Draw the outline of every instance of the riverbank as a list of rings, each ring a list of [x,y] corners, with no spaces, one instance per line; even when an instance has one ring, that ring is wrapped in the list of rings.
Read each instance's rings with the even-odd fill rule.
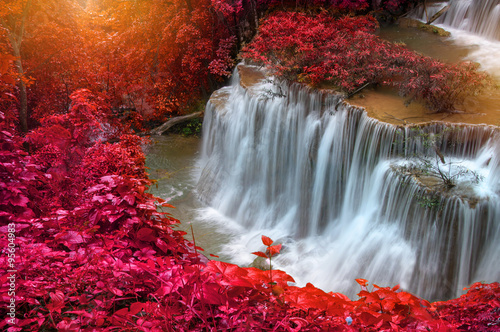
[[[361,107],[365,109],[369,116],[380,121],[396,125],[417,125],[432,122],[443,122],[453,124],[472,124],[477,125],[481,124],[488,125],[500,126],[500,94],[491,92],[469,98],[466,102],[467,111],[463,112],[449,113],[434,113],[427,109],[420,103],[414,102],[406,106],[404,98],[400,97],[388,88],[369,89],[345,101],[351,105]]]

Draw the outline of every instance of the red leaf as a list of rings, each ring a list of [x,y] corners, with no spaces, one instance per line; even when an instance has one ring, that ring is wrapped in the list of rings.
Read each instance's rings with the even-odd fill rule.
[[[175,208],[174,209],[176,208],[172,205],[167,203],[164,203],[160,205],[163,207]]]
[[[59,302],[63,302],[64,298],[64,293],[58,290],[56,290],[55,293],[50,292],[49,295],[52,301],[56,303]]]
[[[247,278],[248,273],[246,269],[242,268],[237,265],[224,262],[216,261],[208,261],[206,270],[215,274],[219,274],[226,279],[225,283],[234,286],[253,287],[253,285]]]
[[[267,246],[271,246],[274,241],[268,237],[263,235],[262,236],[262,240],[263,244]]]
[[[129,312],[128,308],[123,308],[121,309],[116,311],[115,314],[115,315],[125,317],[127,316]]]
[[[15,195],[17,196],[12,196],[12,198],[10,198],[10,203],[15,206],[17,206],[26,207],[29,202],[29,199],[23,195]]]
[[[253,252],[251,253],[260,257],[267,258],[269,257],[263,252],[259,251],[257,252]]]
[[[401,293],[397,293],[397,297],[400,299],[402,304],[408,304],[412,298],[413,297],[410,293],[404,292],[399,292]]]
[[[203,291],[201,300],[206,303],[214,305],[221,305],[225,303],[226,301],[227,295],[223,293],[223,290],[219,284],[215,283],[207,283],[203,285]]]
[[[51,302],[46,306],[49,311],[54,311],[60,313],[61,313],[61,309],[65,307],[64,299],[64,295],[61,291],[57,290],[56,289],[55,293],[50,292],[49,295],[51,299]]]
[[[109,290],[114,294],[118,296],[123,296],[123,291],[122,291],[119,289],[115,287],[108,287]]]
[[[278,244],[280,245],[269,246],[268,248],[269,256],[272,257],[277,254],[279,254],[282,246],[282,244]]]
[[[343,299],[341,300],[347,301],[351,301],[349,297],[341,293],[337,293],[329,292],[331,293],[327,293],[329,294],[336,298]]]
[[[137,233],[137,238],[140,240],[148,242],[157,240],[152,229],[148,228],[141,228]]]
[[[288,282],[295,282],[295,280],[289,275],[285,272],[280,270],[272,270],[272,274],[270,269],[266,271],[264,271],[264,274],[269,274],[269,279],[272,275],[273,282],[277,282],[279,284],[286,286]]]
[[[382,300],[381,303],[382,306],[384,311],[389,312],[390,312],[394,309],[396,302],[393,300]]]
[[[376,317],[373,315],[367,312],[362,312],[360,316],[359,317],[365,326],[375,325],[379,323],[381,319]]]
[[[133,205],[135,201],[135,196],[133,195],[125,195],[123,198],[125,201],[131,205]]]
[[[132,303],[130,306],[130,310],[129,314],[131,315],[135,315],[140,312],[143,308],[147,306],[147,304],[139,302],[135,302],[137,303]]]
[[[366,287],[368,283],[368,280],[359,278],[355,280],[357,281],[356,282],[362,286],[362,287]]]
[[[212,272],[216,274],[220,274],[224,276],[240,274],[246,276],[246,271],[242,268],[237,265],[229,263],[217,261],[211,261],[207,263],[207,271]]]

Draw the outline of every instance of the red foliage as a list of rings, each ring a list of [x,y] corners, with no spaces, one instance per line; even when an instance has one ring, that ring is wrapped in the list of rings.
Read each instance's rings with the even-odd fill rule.
[[[466,96],[476,94],[485,84],[487,79],[486,75],[478,72],[472,64],[447,65],[410,51],[403,47],[382,40],[373,34],[376,24],[371,16],[334,18],[325,14],[311,16],[301,13],[279,12],[267,18],[260,28],[258,36],[244,50],[243,57],[267,66],[281,78],[318,85],[326,82],[349,95],[365,84],[396,86],[402,96],[408,97],[408,101],[421,100],[431,109],[438,112],[451,111],[462,104]]]
[[[457,299],[441,302],[433,303],[433,307],[442,319],[450,323],[455,328],[460,331],[500,331],[500,284],[497,282],[489,284],[475,283],[466,289],[468,292]]]
[[[171,1],[156,0],[131,2],[101,1],[90,4],[93,13],[92,20],[98,24],[88,24],[88,41],[91,52],[95,54],[91,59],[99,62],[92,65],[96,68],[92,82],[106,82],[105,90],[114,97],[114,106],[142,112],[143,119],[151,121],[163,121],[169,116],[185,112],[196,105],[196,101],[207,96],[211,90],[217,87],[230,75],[236,46],[233,17],[241,11],[241,2],[198,0],[179,0]]]
[[[417,0],[385,0],[381,2],[381,7],[386,10],[395,15],[400,15],[406,13],[409,9],[417,4],[423,1]]]
[[[38,166],[33,164],[21,147],[22,140],[12,132],[14,132],[13,126],[3,112],[0,112],[0,194],[0,219],[3,225],[20,220],[25,221],[30,220],[34,215],[34,205],[29,197],[32,192],[36,192],[36,181],[39,176]]]
[[[355,11],[362,11],[368,8],[369,6],[368,0],[332,0],[331,3],[332,6],[335,6],[342,10]]]
[[[16,117],[17,110],[16,105],[18,101],[15,95],[15,90],[14,88],[16,83],[13,64],[15,59],[13,56],[3,53],[2,46],[0,43],[0,110],[5,111],[3,116],[11,117],[5,121],[11,123]]]
[[[265,7],[270,7],[277,6],[297,8],[301,7],[304,8],[313,7],[334,9],[332,10],[347,12],[362,12],[370,8],[370,1],[366,0],[283,0],[258,0],[257,3],[260,8]]]
[[[379,0],[375,1],[365,0],[257,0],[257,4],[260,10],[262,11],[269,7],[288,8],[299,9],[297,8],[312,9],[318,9],[322,10],[327,9],[334,12],[349,13],[365,13],[369,11],[374,11],[383,10],[388,12],[392,15],[398,16],[405,13],[423,0]],[[222,2],[226,3],[232,1],[224,0],[219,0],[216,2]]]

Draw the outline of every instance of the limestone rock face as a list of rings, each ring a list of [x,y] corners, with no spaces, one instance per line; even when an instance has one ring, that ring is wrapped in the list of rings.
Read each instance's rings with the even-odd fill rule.
[[[238,66],[238,70],[240,77],[240,84],[243,88],[247,89],[260,82],[265,79],[266,79],[265,73],[261,70],[254,66],[250,66],[240,65]]]

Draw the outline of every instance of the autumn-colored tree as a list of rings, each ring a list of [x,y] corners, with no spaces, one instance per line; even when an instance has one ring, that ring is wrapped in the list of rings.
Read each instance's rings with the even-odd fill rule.
[[[227,8],[213,7],[210,0],[170,1],[157,0],[153,1],[118,2],[110,1],[88,2],[87,11],[94,16],[88,28],[98,42],[93,52],[100,60],[102,65],[95,73],[95,82],[103,82],[103,87],[113,95],[118,108],[120,103],[130,109],[143,109],[144,115],[160,120],[171,114],[176,114],[184,112],[195,104],[195,100],[209,95],[231,72],[237,38],[231,32],[224,15],[217,15],[217,8],[226,10]]]
[[[329,9],[346,13],[359,13],[377,10],[385,10],[394,15],[400,15],[407,12],[411,8],[424,1],[422,0],[257,0],[257,5],[260,11],[264,10],[270,7],[282,8],[307,9],[318,8]]]
[[[17,93],[19,105],[19,118],[21,130],[26,132],[30,123],[30,119],[34,114],[35,120],[41,118],[48,113],[68,111],[69,106],[69,96],[78,86],[77,82],[82,79],[82,74],[75,69],[81,64],[81,41],[78,37],[77,17],[81,14],[82,8],[73,0],[49,0],[45,1],[37,0],[9,0],[0,4],[0,23],[5,39],[5,50],[15,58]]]
[[[84,88],[108,95],[117,116],[127,117],[139,127],[143,116],[158,121],[164,120],[169,115],[181,113],[198,106],[200,98],[205,98],[229,76],[234,63],[234,57],[241,44],[249,41],[258,25],[258,19],[269,8],[284,6],[306,7],[313,6],[353,12],[367,10],[373,4],[366,0],[317,0],[312,2],[264,0],[168,0],[141,1],[9,0],[0,5],[0,14],[6,48],[15,59],[18,111],[22,130],[27,131],[30,117],[32,122],[39,121],[48,114],[67,112],[70,106],[70,94],[77,89]],[[415,1],[394,0],[377,3],[382,8]]]
[[[23,45],[23,59],[27,73],[33,80],[28,90],[29,94],[28,99],[33,122],[39,121],[45,116],[56,113],[65,113],[69,111],[71,102],[70,95],[78,88],[92,88],[94,82],[89,81],[89,59],[81,23],[85,19],[83,10],[75,0],[65,0],[52,3],[45,1],[35,1],[27,29],[30,33],[29,37],[25,38]]]
[[[31,8],[32,0],[14,0],[10,1],[7,1],[0,5],[0,23],[3,29],[3,37],[8,39],[11,49],[11,53],[15,58],[15,63],[18,75],[17,84],[19,91],[19,100],[20,104],[19,113],[21,128],[22,132],[27,132],[28,128],[27,119],[28,117],[26,83],[25,70],[23,67],[21,52],[21,46],[25,33],[27,16]]]
[[[16,81],[15,66],[14,64],[16,59],[15,57],[9,54],[4,50],[0,50],[0,109],[5,111],[5,116],[11,118],[7,121],[12,124],[17,118],[17,98],[15,94]]]

